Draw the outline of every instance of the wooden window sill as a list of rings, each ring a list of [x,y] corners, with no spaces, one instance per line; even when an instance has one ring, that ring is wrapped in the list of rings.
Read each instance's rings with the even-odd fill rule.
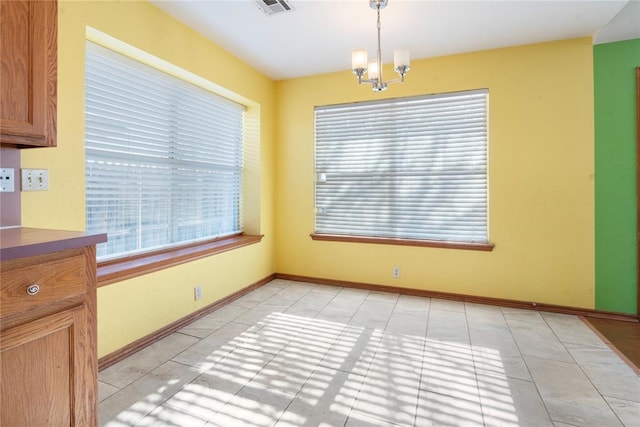
[[[98,287],[125,280],[209,256],[260,242],[263,236],[238,234],[231,236],[163,250],[97,263],[97,282]]]
[[[454,242],[410,239],[392,238],[373,237],[346,235],[319,234],[313,233],[310,235],[313,240],[360,243],[380,244],[439,248],[484,251],[492,251],[495,245],[492,243],[476,243]]]

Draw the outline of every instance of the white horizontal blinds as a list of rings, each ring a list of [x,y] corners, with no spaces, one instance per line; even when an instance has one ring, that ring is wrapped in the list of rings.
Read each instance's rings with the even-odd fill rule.
[[[98,257],[102,259],[209,238],[233,234],[241,231],[240,214],[244,107],[191,84],[109,50],[88,42],[86,56],[86,208],[87,230],[91,232],[108,232],[108,242],[98,246]]]
[[[316,216],[316,233],[465,242],[487,242],[487,90],[465,92],[320,107],[315,108]]]

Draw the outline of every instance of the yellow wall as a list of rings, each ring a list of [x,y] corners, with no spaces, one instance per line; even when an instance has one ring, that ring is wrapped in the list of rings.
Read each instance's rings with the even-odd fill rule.
[[[61,0],[59,4],[58,77],[58,148],[22,150],[22,167],[49,168],[50,189],[46,192],[22,193],[22,226],[79,230],[85,230],[84,169],[84,65],[86,30],[90,27],[204,78],[250,101],[254,112],[260,110],[259,146],[250,150],[248,160],[251,166],[245,177],[256,182],[258,188],[250,188],[251,200],[246,204],[252,211],[247,214],[251,231],[266,235],[261,243],[98,289],[98,338],[99,356],[103,356],[188,314],[273,273],[274,269],[273,144],[274,125],[275,87],[272,81],[219,47],[167,15],[149,3],[138,1],[73,1]],[[196,284],[203,285],[203,300],[193,301],[193,288]],[[254,214],[259,211],[259,221]]]
[[[277,95],[276,250],[277,271],[282,273],[563,305],[590,308],[594,307],[594,216],[593,175],[594,167],[592,47],[590,38],[584,38],[414,61],[405,85],[392,85],[384,94],[374,94],[368,86],[357,86],[355,78],[349,71],[276,82]],[[464,90],[489,88],[489,217],[490,239],[496,245],[493,252],[313,241],[308,235],[314,230],[313,171],[313,106],[372,99]],[[401,266],[401,279],[392,279],[392,266]],[[390,68],[385,76],[393,79]]]

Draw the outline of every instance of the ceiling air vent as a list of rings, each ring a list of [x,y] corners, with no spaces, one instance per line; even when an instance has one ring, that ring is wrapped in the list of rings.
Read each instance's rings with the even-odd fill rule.
[[[292,11],[293,9],[287,1],[283,0],[255,0],[259,7],[265,14],[269,15],[273,15],[286,12]]]

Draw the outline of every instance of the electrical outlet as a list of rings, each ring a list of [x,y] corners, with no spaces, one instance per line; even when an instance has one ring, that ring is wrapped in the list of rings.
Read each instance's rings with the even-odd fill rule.
[[[202,297],[202,286],[200,285],[198,285],[194,287],[194,300],[200,300]]]
[[[22,191],[43,191],[48,190],[48,169],[21,169],[22,177]]]
[[[0,168],[0,192],[15,192],[15,185],[14,168]]]
[[[400,276],[400,267],[398,266],[394,266],[392,269],[392,274],[393,278],[399,278]]]

